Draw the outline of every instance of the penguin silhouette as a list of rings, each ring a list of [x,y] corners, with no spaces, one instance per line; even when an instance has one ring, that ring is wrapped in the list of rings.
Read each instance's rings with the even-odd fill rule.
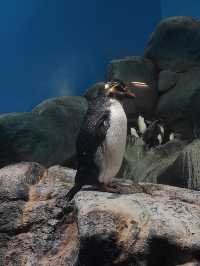
[[[108,186],[111,182],[112,178],[117,174],[121,166],[126,145],[127,129],[127,118],[121,103],[121,100],[126,97],[134,98],[135,96],[133,93],[129,92],[127,88],[123,82],[117,80],[109,82],[103,83],[102,84],[97,97],[89,101],[88,106],[88,110],[83,120],[77,140],[76,146],[78,162],[77,172],[75,178],[75,183],[67,195],[67,201],[70,201],[74,196],[83,186],[88,185],[103,187]]]

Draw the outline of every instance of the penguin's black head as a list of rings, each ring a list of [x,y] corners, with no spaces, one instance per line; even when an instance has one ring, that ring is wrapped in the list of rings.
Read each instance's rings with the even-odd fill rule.
[[[115,80],[113,81],[112,81],[105,83],[105,92],[107,96],[113,98],[122,99],[127,97],[134,98],[136,97],[135,94],[129,91],[128,90],[126,86],[122,81]]]

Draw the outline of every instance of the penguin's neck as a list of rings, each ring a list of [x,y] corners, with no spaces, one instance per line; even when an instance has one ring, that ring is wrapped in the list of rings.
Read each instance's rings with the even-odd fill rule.
[[[114,98],[110,98],[109,100],[109,104],[113,106],[119,106],[120,105],[123,109],[123,107],[121,103],[118,99]]]

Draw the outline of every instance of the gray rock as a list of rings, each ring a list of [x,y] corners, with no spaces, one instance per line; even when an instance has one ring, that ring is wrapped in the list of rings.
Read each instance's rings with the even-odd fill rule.
[[[20,163],[0,169],[0,183],[1,181],[0,196],[0,265],[4,266],[11,265],[27,265],[31,266],[40,265],[52,266],[56,265],[61,266],[61,265],[72,266],[74,263],[78,247],[78,234],[77,227],[70,209],[66,207],[65,197],[76,171],[66,168],[57,166],[47,169],[40,165],[35,163]],[[18,193],[19,190],[26,193],[26,198],[23,193]],[[7,198],[1,196],[7,194]]]
[[[169,70],[164,70],[159,73],[158,84],[158,90],[160,93],[164,93],[173,88],[176,84],[178,79],[178,75],[177,73],[172,71],[168,69]]]
[[[69,162],[75,157],[75,144],[80,125],[87,108],[87,101],[82,97],[78,97],[59,97],[45,101],[32,110],[30,113],[13,113],[0,115],[0,143],[1,147],[0,152],[0,165],[1,167],[10,163],[22,161],[35,161],[47,166],[53,165],[58,163]]]
[[[179,17],[172,17],[164,19],[156,28],[149,41],[144,54],[148,58],[155,62],[160,70],[167,69],[171,69],[180,72],[184,71],[195,65],[200,63],[200,22],[197,20],[191,17],[177,16]]]
[[[159,100],[157,108],[157,112],[159,117],[164,117],[167,123],[171,128],[171,130],[181,134],[181,135],[187,139],[193,138],[193,124],[194,120],[199,121],[198,116],[200,112],[199,102],[200,76],[200,67],[194,67],[184,73],[180,73],[179,78],[175,86],[170,90],[166,93],[161,96]]]
[[[199,162],[200,154],[200,140],[196,140],[191,143],[192,144],[187,145],[179,155],[172,165],[171,165],[159,176],[158,177],[158,183],[166,184],[170,184],[176,186],[183,187],[187,187],[191,189],[200,190],[200,166]]]
[[[122,59],[119,59],[113,60],[109,63],[107,71],[107,78],[108,80],[119,79],[126,83],[133,82],[131,81],[136,81],[145,82],[150,85],[155,85],[155,68],[153,62],[148,59],[145,58],[140,56],[133,56],[129,57],[126,57]]]
[[[187,143],[183,141],[179,140],[170,141],[163,145],[161,145],[155,148],[151,148],[150,150],[145,148],[143,141],[140,139],[136,139],[135,142],[131,140],[134,137],[129,137],[123,163],[121,168],[117,176],[124,179],[130,179],[137,183],[141,182],[162,183],[172,185],[174,184],[171,179],[166,179],[161,182],[158,177],[163,173],[172,165],[186,145]]]
[[[77,194],[71,204],[66,204],[66,195],[72,185],[75,171],[61,166],[54,166],[48,169],[36,163],[20,163],[0,169],[1,185],[0,195],[8,193],[7,199],[0,197],[0,265],[5,266],[9,265],[48,266],[95,266],[113,265],[120,266],[125,265],[130,266],[134,265],[147,266],[195,265],[200,263],[199,255],[200,249],[200,192],[162,185],[148,184],[135,184],[127,180],[114,180],[112,187],[117,193],[112,193],[92,191],[82,191]],[[15,193],[19,188],[23,190],[25,185],[27,197],[22,194]]]
[[[75,198],[75,205],[77,212],[77,219],[80,237],[80,248],[78,258],[79,265],[89,266],[96,265],[118,265],[161,266],[169,266],[187,263],[200,262],[198,256],[200,248],[200,243],[199,239],[200,235],[200,204],[199,192],[195,192],[171,187],[147,184],[145,185],[140,185],[143,189],[143,193],[140,192],[126,195],[116,195],[108,193],[92,192],[79,192]]]
[[[28,198],[28,187],[35,184],[39,182],[40,178],[44,175],[45,171],[45,168],[37,163],[33,163],[23,162],[3,167],[0,171],[0,200],[4,201],[23,200],[27,200]]]

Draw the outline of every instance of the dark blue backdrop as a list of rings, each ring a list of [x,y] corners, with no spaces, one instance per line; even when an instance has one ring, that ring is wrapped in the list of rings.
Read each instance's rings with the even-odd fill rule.
[[[175,16],[192,16],[198,18],[200,18],[200,1],[198,0],[161,0],[161,7],[162,13],[161,11],[162,17]]]
[[[106,67],[109,60],[129,55],[133,55],[142,54],[146,42],[149,36],[156,24],[160,19],[160,0],[149,1],[143,0],[129,0],[123,1],[111,0],[30,0],[9,0],[0,2],[0,112],[23,111],[27,111],[46,98],[53,97],[59,95],[78,95],[95,82],[104,79]]]

